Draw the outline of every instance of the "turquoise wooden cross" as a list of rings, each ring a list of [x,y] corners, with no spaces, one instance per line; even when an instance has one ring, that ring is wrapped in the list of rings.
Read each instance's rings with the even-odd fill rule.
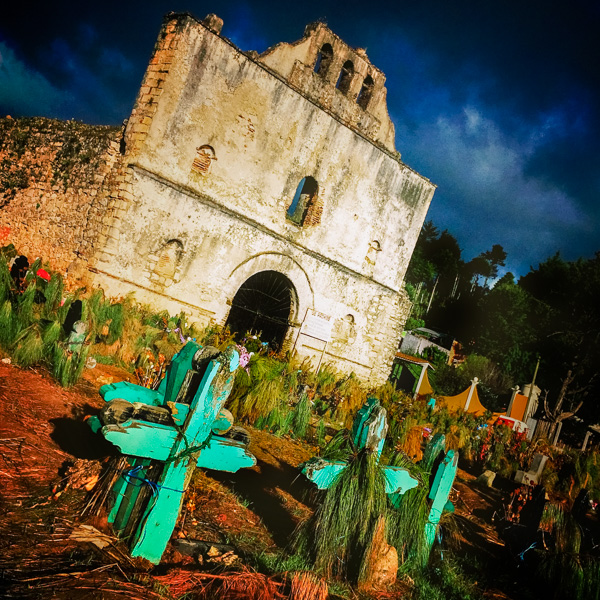
[[[453,450],[449,450],[437,468],[435,477],[428,496],[432,501],[425,529],[426,539],[430,549],[433,544],[437,533],[442,512],[448,508],[448,498],[457,472],[458,456]],[[357,414],[353,423],[352,436],[356,449],[370,448],[380,456],[384,445],[387,429],[386,411],[375,398],[370,398]],[[302,473],[320,489],[328,489],[339,473],[348,466],[344,461],[328,461],[319,457],[314,457],[302,465]],[[396,507],[400,505],[402,495],[410,489],[417,487],[419,481],[404,468],[387,466],[383,468],[386,480],[386,490],[392,506]],[[431,471],[439,455],[445,450],[445,436],[437,433],[427,446],[421,463],[425,471]]]
[[[428,497],[433,501],[425,528],[426,538],[430,549],[433,545],[438,529],[441,516],[444,510],[448,508],[448,500],[457,472],[459,454],[453,450],[449,450],[437,469],[433,484]]]
[[[381,406],[376,398],[369,398],[357,414],[354,420],[351,434],[354,445],[357,450],[365,448],[371,449],[380,458],[383,449],[388,427],[385,409]],[[347,463],[343,461],[329,461],[319,457],[314,457],[302,465],[302,473],[320,489],[329,488],[338,474],[347,467]],[[408,470],[400,467],[384,466],[383,470],[385,477],[387,494],[401,494],[418,485],[418,480],[411,475]]]
[[[182,504],[183,496],[196,466],[232,472],[255,465],[257,460],[245,449],[249,439],[242,434],[236,439],[215,434],[227,432],[232,420],[222,408],[231,390],[235,371],[239,364],[239,356],[233,347],[222,353],[215,349],[189,342],[174,358],[165,378],[157,391],[125,382],[106,385],[99,390],[106,403],[99,417],[90,418],[91,429],[98,431],[130,458],[130,467],[123,472],[113,489],[113,502],[108,518],[119,535],[128,540],[132,556],[139,556],[158,564],[174,529]]]

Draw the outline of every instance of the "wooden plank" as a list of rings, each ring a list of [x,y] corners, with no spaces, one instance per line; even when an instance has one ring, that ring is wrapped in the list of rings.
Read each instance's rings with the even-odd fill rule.
[[[195,466],[234,473],[243,468],[247,468],[255,466],[257,462],[255,457],[247,451],[245,444],[226,438],[218,436],[213,436],[210,440],[209,445],[201,451]]]
[[[132,403],[137,402],[157,406],[163,405],[163,396],[157,390],[153,390],[125,381],[103,385],[99,391],[100,394],[106,402],[116,399],[122,399]]]
[[[117,446],[122,453],[130,456],[150,458],[164,461],[168,459],[178,435],[177,430],[169,426],[141,421],[131,420],[121,425],[108,425],[103,427],[101,431],[105,439]]]
[[[417,487],[420,482],[412,476],[408,470],[401,467],[386,466],[383,469],[386,482],[386,494],[403,494],[410,489]]]

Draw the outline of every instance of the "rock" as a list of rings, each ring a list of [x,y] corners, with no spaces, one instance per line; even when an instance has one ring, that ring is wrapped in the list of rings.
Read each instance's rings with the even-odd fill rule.
[[[495,472],[489,470],[485,470],[477,479],[477,483],[478,483],[486,487],[492,487],[493,482],[495,478],[496,474]]]
[[[372,565],[373,573],[371,582],[373,589],[385,589],[393,585],[396,581],[398,566],[398,557],[397,550],[392,546],[385,544],[381,551],[381,554],[376,557]]]
[[[366,568],[367,578],[360,582],[360,588],[366,590],[385,590],[394,584],[397,578],[398,564],[398,555],[397,550],[386,542],[385,537],[385,517],[380,517],[376,525],[369,551],[369,555],[367,559],[369,563]]]

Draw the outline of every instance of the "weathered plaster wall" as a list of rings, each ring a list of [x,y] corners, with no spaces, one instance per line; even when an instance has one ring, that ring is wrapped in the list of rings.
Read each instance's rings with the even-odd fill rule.
[[[364,264],[371,242],[376,240],[380,247],[372,277],[398,291],[434,189],[431,183],[325,112],[210,31],[190,19],[180,34],[186,40],[177,42],[183,50],[169,54],[169,70],[162,75],[160,100],[152,103],[154,115],[143,119],[145,123],[129,122],[128,137],[137,131],[144,134],[143,146],[134,140],[127,160],[151,172],[200,194],[206,195],[240,214],[251,215],[262,225],[313,251],[370,276],[370,269]],[[308,174],[319,182],[319,197],[323,204],[321,226],[299,228],[284,218],[300,180]],[[198,146],[211,145],[216,155],[206,176],[192,169]],[[143,84],[136,111],[143,111],[146,85]]]
[[[355,332],[352,340],[336,340],[330,345],[326,359],[343,365],[335,356],[350,358],[351,368],[364,377],[373,377],[372,368],[378,364],[378,357],[385,350],[395,351],[396,339],[388,333],[398,325],[408,306],[403,297],[391,290],[384,289],[373,281],[332,263],[323,262],[319,256],[309,254],[302,248],[258,226],[252,218],[243,218],[206,197],[196,196],[142,170],[134,169],[134,200],[128,215],[144,233],[139,237],[122,235],[116,261],[119,265],[119,279],[115,278],[115,269],[113,264],[109,276],[98,273],[104,288],[113,293],[123,293],[123,282],[136,282],[130,289],[140,298],[151,303],[170,301],[174,309],[177,305],[176,299],[187,299],[190,305],[186,307],[199,321],[224,323],[228,315],[230,303],[238,289],[253,273],[272,269],[286,275],[292,282],[297,300],[290,320],[300,322],[308,309],[316,309],[341,320],[347,315],[353,315]],[[183,249],[174,278],[157,280],[154,258],[160,253],[160,245],[171,238],[181,242]],[[318,356],[323,347],[322,343],[301,336],[298,348],[305,354]],[[291,327],[288,336],[288,343],[293,345],[298,329]]]
[[[94,242],[101,228],[111,184],[110,176],[112,168],[119,155],[119,130],[111,127],[90,126],[75,122],[64,122],[41,118],[16,119],[0,118],[0,244],[13,243],[18,250],[32,258],[41,257],[54,268],[64,271],[81,255],[93,249]]]
[[[185,14],[166,19],[125,134],[126,151],[119,177],[119,191],[110,208],[113,216],[102,250],[94,256],[98,282],[117,291],[131,288],[150,301],[184,307],[203,320],[225,321],[234,293],[249,276],[263,270],[276,270],[290,278],[297,298],[291,320],[299,323],[309,307],[334,317],[336,338],[325,357],[376,382],[385,381],[409,305],[400,286],[435,187],[401,162],[381,141],[346,123],[347,115],[319,107],[310,92],[276,74],[276,49],[269,53],[269,69],[254,55],[245,55],[216,33]],[[318,198],[324,210],[319,224],[300,227],[285,218],[300,179],[313,176],[319,184]],[[322,345],[301,339],[297,347],[302,353],[319,355]],[[290,327],[288,342],[295,341],[298,327]],[[317,48],[321,41],[317,40],[303,45]]]

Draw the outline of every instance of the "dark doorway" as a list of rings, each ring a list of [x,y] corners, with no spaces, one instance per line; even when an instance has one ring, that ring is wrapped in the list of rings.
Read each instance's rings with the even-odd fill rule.
[[[233,300],[231,309],[226,324],[239,338],[247,333],[259,336],[263,342],[268,342],[272,349],[279,350],[282,345],[289,327],[289,322],[292,305],[292,284],[288,278],[275,271],[262,271],[252,276],[240,287]]]

